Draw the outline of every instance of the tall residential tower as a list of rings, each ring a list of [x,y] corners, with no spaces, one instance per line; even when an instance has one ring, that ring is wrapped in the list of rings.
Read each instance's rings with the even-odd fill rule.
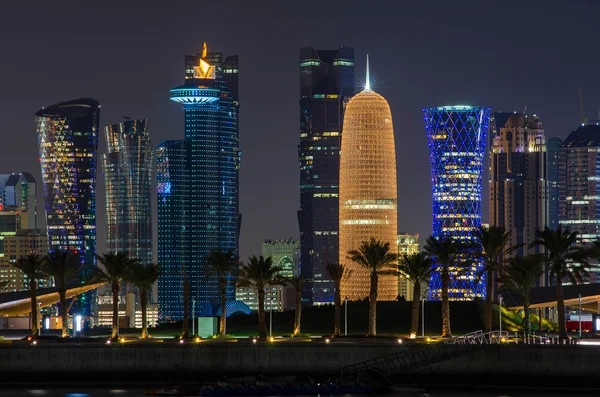
[[[423,109],[426,131],[429,143],[432,180],[433,218],[433,237],[444,236],[466,242],[474,241],[473,232],[481,226],[482,174],[490,109],[471,106],[443,106]],[[463,257],[465,271],[450,270],[452,279],[449,289],[450,300],[469,300],[485,296],[484,280],[478,277],[483,265],[477,255],[466,253]],[[441,299],[441,281],[439,269],[435,264],[436,268],[432,276],[430,284],[430,298],[437,300]]]
[[[539,253],[540,247],[529,248],[529,244],[535,241],[537,231],[542,230],[547,226],[549,206],[548,198],[549,186],[547,168],[546,142],[542,123],[536,115],[531,115],[515,113],[506,121],[505,125],[498,128],[497,134],[493,139],[493,144],[490,155],[490,226],[503,226],[510,235],[510,246],[519,246],[516,252],[517,256]]]
[[[300,208],[298,218],[300,232],[302,276],[305,280],[303,295],[303,301],[307,304],[320,304],[334,302],[334,289],[325,267],[329,263],[337,262],[339,253],[338,232],[339,225],[338,210],[339,184],[339,168],[342,127],[345,104],[355,92],[354,65],[354,48],[341,47],[337,50],[316,50],[310,47],[300,49],[300,143],[298,148],[300,171]]]

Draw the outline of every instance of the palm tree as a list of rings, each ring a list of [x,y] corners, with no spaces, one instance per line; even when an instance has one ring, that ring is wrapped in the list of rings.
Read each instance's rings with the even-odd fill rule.
[[[290,279],[290,284],[294,287],[295,291],[295,312],[294,323],[293,336],[298,336],[301,331],[301,319],[302,301],[301,299],[302,289],[304,282],[304,278],[297,276]]]
[[[259,319],[259,333],[261,338],[265,338],[267,335],[266,329],[264,304],[265,300],[265,288],[272,286],[285,285],[288,281],[279,274],[284,268],[278,265],[273,265],[272,258],[270,257],[265,258],[261,255],[260,257],[252,256],[247,264],[242,264],[238,281],[238,286],[254,288],[257,292],[259,305],[258,309]]]
[[[458,266],[461,253],[466,245],[448,236],[442,236],[436,237],[430,236],[427,240],[424,250],[434,263],[435,269],[439,273],[441,281],[442,322],[442,337],[451,337],[449,298],[449,286],[451,278],[451,274],[459,271]]]
[[[135,262],[130,267],[128,276],[126,277],[126,281],[130,282],[137,288],[139,293],[142,318],[142,328],[141,339],[145,339],[148,335],[147,312],[148,296],[154,285],[162,273],[157,264],[148,263],[147,265]]]
[[[510,235],[503,226],[495,226],[489,227],[481,226],[474,234],[481,250],[483,261],[483,265],[482,274],[486,274],[486,297],[484,309],[484,328],[485,332],[490,332],[492,327],[492,320],[493,280],[494,275],[502,269],[504,259],[513,251],[518,247],[508,247]]]
[[[80,279],[82,272],[82,265],[78,256],[70,251],[61,251],[57,250],[49,254],[45,259],[44,269],[46,274],[54,278],[54,283],[58,290],[62,321],[62,332],[61,336],[65,338],[69,337],[68,320],[68,310],[66,302],[66,298],[67,286]]]
[[[104,267],[97,267],[93,269],[92,278],[98,282],[105,282],[111,285],[113,297],[113,320],[111,338],[114,339],[118,338],[119,332],[118,316],[119,310],[118,306],[119,302],[120,283],[129,279],[132,267],[138,263],[137,260],[130,257],[125,253],[120,252],[118,253],[108,253],[96,257]]]
[[[352,272],[353,271],[345,267],[345,265],[337,263],[331,263],[326,265],[326,268],[334,284],[335,292],[334,302],[335,304],[335,313],[334,332],[334,336],[340,336],[341,302],[341,283],[349,278]]]
[[[238,268],[238,261],[231,250],[226,251],[216,250],[212,249],[208,257],[207,261],[212,270],[213,273],[216,274],[219,280],[221,312],[220,323],[220,336],[226,336],[226,314],[227,292],[227,283],[228,277]]]
[[[377,240],[373,237],[367,242],[363,242],[358,250],[352,250],[348,252],[348,259],[365,268],[370,274],[369,314],[369,336],[376,336],[376,308],[378,289],[378,280],[380,275],[391,275],[396,274],[393,269],[397,263],[398,259],[398,254],[390,251],[390,243]]]
[[[525,329],[527,335],[531,332],[531,326],[529,310],[530,304],[530,291],[535,285],[539,277],[543,274],[544,268],[543,255],[527,255],[529,256],[511,258],[503,268],[498,280],[503,284],[503,288],[517,290],[521,295],[523,299],[523,305],[525,317]]]
[[[581,281],[584,277],[588,276],[588,270],[590,266],[587,259],[590,253],[578,245],[577,232],[564,231],[560,225],[556,230],[551,229],[547,227],[542,231],[536,233],[537,237],[536,241],[531,244],[531,247],[540,246],[544,248],[546,261],[549,265],[549,277],[556,277],[556,294],[559,329],[559,334],[561,338],[567,338],[564,303],[563,280],[567,280],[575,284]]]
[[[31,326],[32,336],[37,336],[39,332],[39,326],[37,313],[38,313],[36,294],[37,284],[37,280],[47,276],[44,270],[44,265],[45,261],[43,257],[36,255],[29,255],[24,257],[19,258],[14,265],[17,268],[23,272],[28,279],[31,305],[31,320],[32,324]]]
[[[410,334],[412,338],[418,333],[420,305],[421,289],[421,284],[429,279],[433,270],[433,261],[424,253],[412,253],[414,254],[402,255],[399,260],[398,271],[408,279],[414,285],[414,290],[412,304],[412,308],[411,329]]]

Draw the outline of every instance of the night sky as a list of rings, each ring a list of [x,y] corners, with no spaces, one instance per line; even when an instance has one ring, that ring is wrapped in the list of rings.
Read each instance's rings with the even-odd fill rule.
[[[423,239],[431,233],[431,187],[428,150],[421,111],[422,107],[452,104],[483,105],[498,111],[528,111],[541,116],[547,137],[568,135],[580,122],[577,86],[583,89],[586,117],[597,118],[600,102],[600,2],[592,1],[324,1],[43,1],[3,2],[0,11],[0,173],[31,171],[41,185],[34,115],[40,107],[87,95],[101,101],[101,126],[122,121],[121,116],[150,119],[152,142],[183,138],[183,110],[169,99],[169,89],[182,84],[184,55],[199,53],[205,40],[210,51],[240,55],[240,134],[242,161],[240,202],[242,214],[241,259],[259,253],[262,239],[299,236],[296,213],[299,207],[299,169],[296,149],[299,142],[299,48],[335,49],[342,45],[356,48],[356,76],[362,79],[366,53],[370,54],[374,90],[384,95],[391,107],[395,131],[398,169],[399,230],[419,233]],[[97,197],[98,219],[98,252],[103,252],[105,242],[103,180],[99,171]],[[487,222],[487,198],[483,198],[484,222]],[[105,148],[103,132],[99,152]]]

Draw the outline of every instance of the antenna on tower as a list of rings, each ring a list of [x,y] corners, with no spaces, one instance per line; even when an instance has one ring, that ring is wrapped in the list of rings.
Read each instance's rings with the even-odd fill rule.
[[[587,119],[584,115],[585,115],[584,108],[584,103],[582,89],[581,87],[578,87],[579,100],[580,104],[580,120],[582,124],[587,124],[588,120]]]
[[[367,53],[366,62],[366,78],[365,87],[365,91],[371,91],[370,80],[369,61],[369,56]]]

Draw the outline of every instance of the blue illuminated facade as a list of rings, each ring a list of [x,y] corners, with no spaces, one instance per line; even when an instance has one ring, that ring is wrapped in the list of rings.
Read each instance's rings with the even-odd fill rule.
[[[167,141],[157,147],[159,232],[158,252],[159,260],[165,272],[159,285],[159,301],[164,318],[179,318],[183,317],[182,284],[185,276],[190,284],[189,299],[195,299],[195,316],[212,315],[214,306],[219,304],[220,298],[218,278],[211,271],[206,261],[211,249],[230,250],[237,256],[239,249],[239,174],[240,156],[238,140],[237,57],[228,57],[222,63],[220,53],[207,53],[196,56],[186,56],[185,84],[171,90],[171,99],[183,106],[185,121],[185,137],[183,141]],[[228,280],[228,299],[235,299],[235,280]]]
[[[473,240],[473,231],[481,226],[482,185],[482,173],[485,151],[490,109],[470,106],[445,106],[423,109],[426,129],[429,145],[432,177],[433,209],[433,236],[448,236],[468,243]],[[478,273],[482,268],[481,260],[465,251],[462,263],[458,266],[462,271],[453,270],[449,290],[450,300],[471,300],[477,297],[485,297],[485,279],[478,278]],[[430,299],[441,300],[441,281],[439,272],[435,271],[432,275],[430,285]]]

